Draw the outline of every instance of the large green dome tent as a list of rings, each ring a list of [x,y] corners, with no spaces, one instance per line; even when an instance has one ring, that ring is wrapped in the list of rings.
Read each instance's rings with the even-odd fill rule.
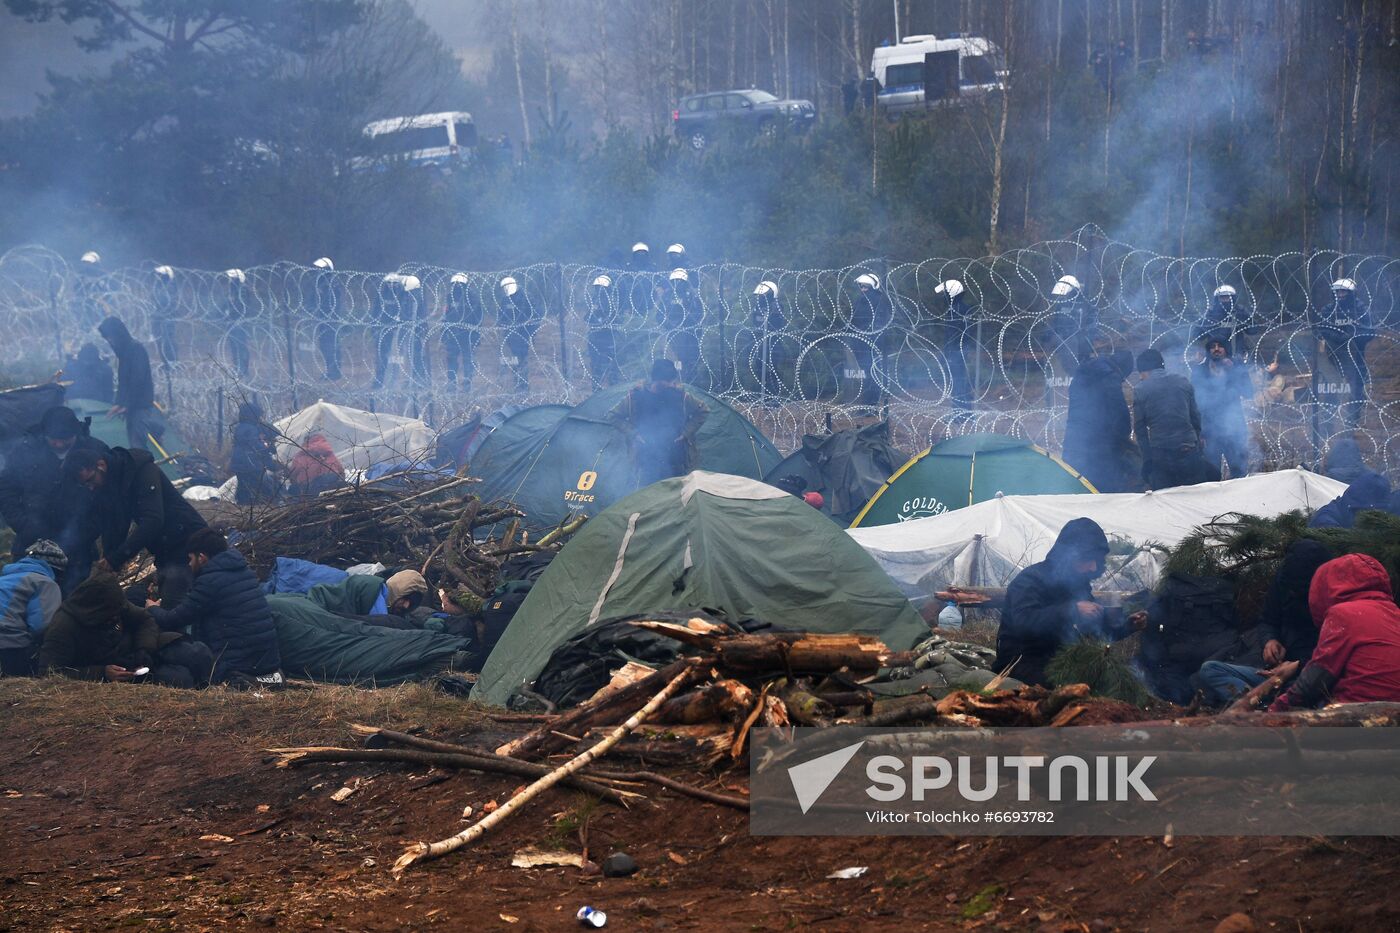
[[[576,510],[595,515],[639,488],[625,430],[608,418],[636,383],[604,389],[573,408],[543,405],[516,413],[491,432],[473,457],[467,472],[483,480],[480,495],[485,500],[505,500],[517,505],[536,529],[555,525]],[[684,390],[710,410],[696,438],[696,469],[760,479],[782,456],[757,428],[721,400],[689,385]]]
[[[471,698],[502,706],[518,687],[537,678],[559,646],[602,620],[646,612],[705,609],[720,610],[732,619],[753,618],[791,629],[822,633],[860,633],[880,637],[891,649],[906,650],[928,629],[892,580],[850,536],[803,501],[761,482],[741,477],[698,471],[651,485],[628,496],[590,520],[561,551],[529,593],[484,666]]]
[[[905,464],[876,492],[850,527],[870,527],[932,516],[994,498],[998,494],[1013,495],[1096,493],[1096,489],[1068,464],[1027,440],[989,433],[977,433],[950,438],[922,452]]]

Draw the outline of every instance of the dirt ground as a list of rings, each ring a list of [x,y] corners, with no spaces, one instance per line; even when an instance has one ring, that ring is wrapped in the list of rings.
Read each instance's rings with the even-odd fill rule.
[[[585,903],[608,912],[608,929],[819,929],[1211,930],[1230,913],[1245,912],[1261,930],[1379,930],[1400,927],[1400,841],[1385,839],[1160,839],[751,838],[743,813],[660,792],[628,810],[589,803],[572,790],[552,790],[476,845],[392,879],[388,869],[408,841],[445,837],[463,827],[462,809],[506,801],[521,781],[405,765],[324,763],[278,770],[264,749],[297,744],[354,744],[347,723],[424,727],[431,736],[494,747],[508,730],[465,703],[416,687],[377,691],[325,688],[261,696],[216,690],[186,693],[142,686],[0,680],[0,930],[382,930],[483,928],[518,931],[578,928],[572,915]],[[633,878],[609,879],[574,868],[517,869],[509,861],[523,848],[583,850],[591,859],[626,850],[641,867]],[[743,771],[720,775],[677,775],[714,788],[743,792]],[[827,880],[833,870],[860,865],[870,870],[856,880]],[[358,788],[341,804],[330,797],[346,785]]]

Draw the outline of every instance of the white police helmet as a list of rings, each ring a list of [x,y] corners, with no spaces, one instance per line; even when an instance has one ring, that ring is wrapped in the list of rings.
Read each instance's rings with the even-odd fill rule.
[[[649,246],[644,242],[639,242],[633,244],[631,251],[634,254],[639,253],[649,253]]]
[[[510,297],[518,292],[519,286],[515,278],[508,276],[500,279],[499,286],[507,298]]]
[[[687,271],[683,269],[674,269],[669,275],[670,281],[680,281],[689,282],[689,275]]]
[[[956,298],[964,292],[964,288],[961,282],[955,279],[950,279],[939,284],[934,290],[936,294],[944,294],[950,299]]]
[[[1217,298],[1228,297],[1233,298],[1236,294],[1236,290],[1233,286],[1227,285],[1221,285],[1214,289],[1212,296]]]
[[[403,275],[396,273],[390,273],[384,275],[382,279],[382,283],[388,285],[394,285],[401,284],[404,278]]]
[[[468,276],[464,273],[459,272],[452,275],[449,280],[450,284],[468,284]]]
[[[1334,291],[1343,291],[1354,292],[1356,289],[1356,284],[1354,280],[1350,278],[1340,278],[1332,283],[1331,288]]]
[[[174,269],[169,265],[159,265],[154,268],[153,272],[158,276],[165,278],[172,281],[174,277]]]
[[[1071,292],[1083,289],[1082,283],[1074,276],[1068,274],[1061,277],[1052,288],[1051,295],[1059,297],[1068,296]]]
[[[880,282],[878,277],[870,273],[863,273],[855,279],[856,286],[865,286],[875,290],[880,290]]]
[[[777,297],[779,293],[778,284],[770,280],[762,280],[755,288],[753,294],[760,297],[767,296]]]
[[[600,274],[591,282],[592,286],[604,288],[610,288],[613,284],[610,276],[606,274]]]
[[[322,257],[315,260],[313,264],[314,267],[329,271],[334,271],[334,264],[330,257]]]
[[[404,290],[409,292],[417,290],[421,287],[421,282],[416,276],[410,275],[403,275],[401,280]]]
[[[100,255],[95,251],[88,251],[81,255],[81,262],[88,264],[98,264],[102,261]]]
[[[678,242],[677,243],[673,243],[668,246],[666,252],[670,256],[684,256],[686,251],[684,245]]]
[[[246,283],[246,275],[243,270],[235,268],[225,270],[224,275],[232,282],[236,282],[242,284]]]

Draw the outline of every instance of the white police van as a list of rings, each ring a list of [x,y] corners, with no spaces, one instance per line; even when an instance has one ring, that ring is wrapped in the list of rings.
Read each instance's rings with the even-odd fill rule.
[[[365,126],[363,132],[369,143],[370,157],[355,160],[354,168],[361,169],[390,160],[399,160],[425,166],[452,167],[469,159],[478,142],[477,131],[470,112],[442,112],[393,118],[371,122]]]
[[[876,99],[879,108],[891,113],[905,112],[982,96],[1005,88],[1006,67],[1002,51],[988,39],[954,33],[941,38],[931,35],[906,36],[896,44],[874,48],[871,69],[872,77],[880,84]]]

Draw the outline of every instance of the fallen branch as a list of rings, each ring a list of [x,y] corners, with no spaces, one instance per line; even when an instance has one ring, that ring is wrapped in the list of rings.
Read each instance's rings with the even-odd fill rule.
[[[397,859],[391,870],[395,877],[417,862],[440,857],[466,845],[481,837],[537,796],[585,767],[601,756],[635,729],[686,683],[693,670],[688,664],[639,710],[603,740],[524,789],[505,804],[465,830],[445,839],[431,843],[414,843]]]
[[[407,749],[349,749],[331,747],[268,749],[285,757],[277,766],[284,767],[315,762],[402,762],[527,777],[542,777],[551,773],[551,769],[546,766],[490,755],[480,755],[463,752],[435,752]],[[566,782],[571,786],[622,806],[626,806],[628,798],[635,798],[641,795],[607,787],[583,777],[570,777]]]

